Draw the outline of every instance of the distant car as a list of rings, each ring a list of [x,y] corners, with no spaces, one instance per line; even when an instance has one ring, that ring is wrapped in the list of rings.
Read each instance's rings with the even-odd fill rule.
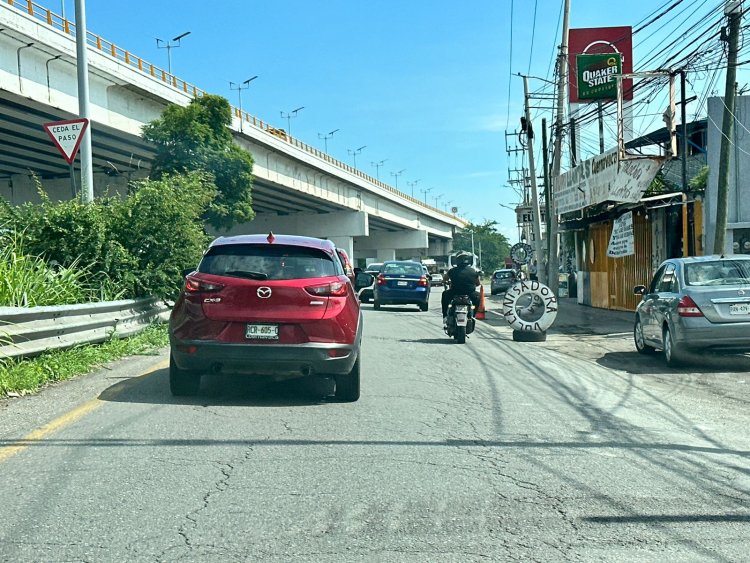
[[[170,356],[169,382],[173,395],[190,395],[198,392],[202,374],[217,372],[286,378],[321,375],[335,377],[337,398],[355,402],[360,396],[360,348],[362,336],[362,318],[356,293],[357,285],[371,283],[372,276],[359,274],[353,288],[332,241],[305,237],[278,235],[246,235],[218,238],[211,243],[195,271],[186,275],[184,287],[173,308],[169,322]]]
[[[371,263],[365,268],[364,272],[373,276],[373,282],[369,285],[360,289],[358,293],[360,301],[363,303],[367,303],[373,300],[373,290],[375,283],[375,277],[380,273],[380,269],[383,264],[381,263]]]
[[[724,257],[714,256],[675,258],[664,261],[648,286],[635,286],[634,292],[643,297],[637,307],[634,326],[634,340],[637,351],[643,354],[653,353],[657,349],[663,350],[667,364],[673,366],[686,362],[686,351],[707,351],[745,353],[750,351],[750,256],[733,255]]]
[[[434,273],[436,274],[431,274],[430,279],[430,285],[433,286],[443,286],[444,282],[443,275],[438,273]]]
[[[500,293],[504,293],[518,281],[516,270],[510,269],[500,269],[494,271],[491,278],[491,294],[495,295]]]
[[[382,305],[399,304],[417,304],[421,311],[427,311],[429,306],[430,284],[419,262],[411,261],[385,261],[376,279],[374,290],[374,309],[378,310]]]

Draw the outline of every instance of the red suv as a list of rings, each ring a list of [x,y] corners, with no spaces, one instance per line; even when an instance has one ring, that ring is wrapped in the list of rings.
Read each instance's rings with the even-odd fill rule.
[[[184,288],[174,307],[170,319],[170,388],[174,395],[194,394],[199,390],[201,374],[209,372],[248,373],[280,377],[331,376],[335,378],[337,399],[356,402],[360,395],[360,349],[363,323],[358,298],[332,241],[304,237],[268,234],[222,237],[213,241],[204,255],[197,269],[186,276]]]

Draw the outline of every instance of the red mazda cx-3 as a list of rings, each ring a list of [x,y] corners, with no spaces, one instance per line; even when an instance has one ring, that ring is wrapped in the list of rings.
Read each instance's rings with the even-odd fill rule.
[[[270,234],[221,237],[212,242],[196,270],[186,276],[184,288],[175,305],[170,318],[170,388],[174,395],[194,394],[199,390],[201,374],[209,372],[242,373],[283,377],[299,377],[316,375],[333,376],[336,382],[336,398],[355,402],[360,396],[360,349],[362,334],[362,318],[358,299],[332,242],[314,238]]]

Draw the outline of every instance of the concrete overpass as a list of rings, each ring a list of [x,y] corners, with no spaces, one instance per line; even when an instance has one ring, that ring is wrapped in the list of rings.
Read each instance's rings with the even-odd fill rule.
[[[232,127],[236,142],[252,154],[255,161],[253,199],[257,217],[253,222],[235,227],[230,233],[271,231],[330,238],[356,258],[386,259],[448,254],[455,229],[465,227],[465,220],[426,204],[292,137],[255,117],[235,109]],[[16,204],[36,198],[33,174],[40,178],[46,191],[54,198],[65,199],[73,196],[69,167],[45,134],[41,123],[76,118],[78,110],[74,24],[30,0],[3,0],[0,4],[0,195]],[[169,103],[185,105],[205,92],[90,32],[88,36],[92,144],[96,194],[125,191],[128,182],[147,176],[155,150],[140,137],[141,126],[157,117]]]

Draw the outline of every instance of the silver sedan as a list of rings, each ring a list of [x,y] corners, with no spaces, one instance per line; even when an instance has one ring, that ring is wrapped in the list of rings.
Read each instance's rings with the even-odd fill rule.
[[[663,350],[667,364],[673,366],[685,363],[687,351],[707,350],[719,352],[742,353],[750,352],[750,256],[743,255],[676,258],[668,259],[662,263],[649,286],[635,286],[634,292],[643,296],[637,308],[634,329],[635,348],[642,354],[652,353],[657,349]]]

